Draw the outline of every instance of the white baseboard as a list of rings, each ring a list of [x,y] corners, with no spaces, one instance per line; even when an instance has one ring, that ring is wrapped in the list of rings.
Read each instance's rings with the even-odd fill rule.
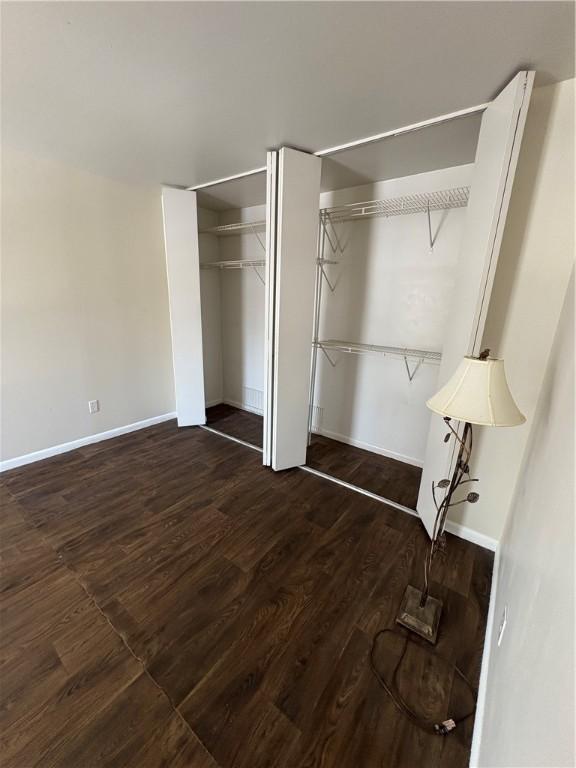
[[[469,768],[479,768],[480,750],[486,705],[488,677],[495,624],[495,612],[499,577],[501,548],[497,547],[495,554],[486,629],[484,642],[480,676],[472,741],[470,757]]]
[[[213,407],[217,405],[221,404],[224,402],[222,398],[218,398],[213,400],[205,402],[205,408]]]
[[[472,529],[466,526],[447,520],[445,526],[445,530],[463,539],[487,549],[496,552],[498,547],[498,541],[495,539]]]
[[[148,427],[176,418],[176,413],[172,412],[102,432],[86,436],[81,438],[7,460],[0,461],[0,472],[2,472],[73,450],[90,444],[102,441]]]
[[[423,467],[423,461],[406,455],[382,448],[379,446],[357,440],[345,435],[321,428],[315,431],[315,433],[337,441],[375,453],[380,455],[419,467]]]

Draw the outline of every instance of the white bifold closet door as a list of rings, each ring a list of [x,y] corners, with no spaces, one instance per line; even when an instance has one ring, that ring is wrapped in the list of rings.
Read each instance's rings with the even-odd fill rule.
[[[162,192],[162,203],[172,345],[176,405],[178,426],[200,425],[205,423],[205,403],[202,334],[197,207],[196,192],[163,187]]]
[[[483,331],[523,132],[534,78],[534,72],[520,72],[485,110],[481,125],[464,231],[458,265],[453,305],[446,332],[438,381],[438,389],[449,379],[463,356],[479,354]],[[449,476],[453,456],[451,442],[447,445],[442,441],[447,430],[441,416],[432,414],[428,436],[417,508],[427,531],[431,537],[436,514],[431,491],[432,483]]]
[[[308,434],[309,395],[314,309],[315,273],[317,250],[321,158],[288,148],[283,148],[278,152],[269,152],[268,158],[267,242],[266,379],[264,462],[277,471],[305,464]]]

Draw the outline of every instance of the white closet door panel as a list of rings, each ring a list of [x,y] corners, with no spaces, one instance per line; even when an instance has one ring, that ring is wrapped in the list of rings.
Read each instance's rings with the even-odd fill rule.
[[[274,341],[272,429],[271,460],[273,469],[280,470],[305,464],[308,430],[309,394],[314,306],[316,247],[317,243],[321,164],[320,158],[287,147],[279,151],[275,280],[274,311]]]
[[[446,332],[438,381],[438,389],[448,380],[464,355],[479,353],[484,325],[501,243],[508,206],[534,77],[534,72],[520,72],[485,110],[479,136],[464,233],[459,258],[453,304]],[[432,414],[417,508],[427,531],[431,536],[436,512],[432,498],[432,483],[449,476],[453,450],[452,441],[448,444],[443,443],[446,427],[440,415]]]
[[[277,215],[277,188],[279,155],[278,151],[269,151],[267,155],[266,229],[266,264],[265,309],[264,392],[263,413],[263,464],[270,467],[272,463],[272,439],[273,417],[274,347],[275,304],[276,247]]]
[[[196,193],[164,187],[162,191],[162,203],[170,314],[177,419],[179,426],[205,424],[205,408],[202,333],[198,236]]]

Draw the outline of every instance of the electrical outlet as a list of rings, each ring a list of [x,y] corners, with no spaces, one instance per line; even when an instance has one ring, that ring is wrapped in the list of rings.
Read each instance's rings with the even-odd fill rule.
[[[497,644],[499,648],[502,642],[507,623],[508,608],[505,604],[503,611],[500,622],[498,633]]]
[[[94,414],[98,412],[99,412],[100,409],[99,400],[92,400],[88,402],[89,412],[90,414]]]

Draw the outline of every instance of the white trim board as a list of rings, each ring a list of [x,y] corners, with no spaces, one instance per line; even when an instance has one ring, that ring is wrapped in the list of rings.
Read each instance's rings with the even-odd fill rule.
[[[162,423],[176,418],[176,412],[171,412],[139,421],[134,423],[114,428],[103,432],[90,435],[68,442],[57,445],[17,457],[0,461],[0,472],[6,471],[77,449],[84,446],[113,438],[125,434]]]
[[[501,549],[499,545],[496,550],[493,566],[491,587],[485,637],[484,642],[478,691],[470,757],[469,768],[479,768],[480,750],[483,728],[487,694],[488,677],[492,648],[492,643],[495,625],[495,612],[499,577]]]
[[[498,547],[498,540],[474,530],[468,527],[450,520],[447,520],[445,526],[445,530],[450,533],[469,542],[491,551],[496,552]]]
[[[382,448],[379,446],[358,440],[357,439],[321,428],[319,429],[314,429],[312,433],[321,435],[339,442],[370,451],[370,452],[416,466],[421,468],[423,465],[423,461],[409,456]]]

